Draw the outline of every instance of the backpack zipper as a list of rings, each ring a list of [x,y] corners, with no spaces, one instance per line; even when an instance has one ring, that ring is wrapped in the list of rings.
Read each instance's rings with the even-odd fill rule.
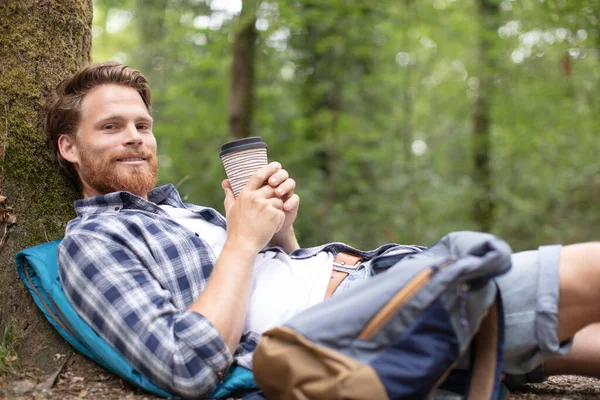
[[[435,274],[457,260],[458,256],[452,256],[441,263],[419,272],[398,292],[390,300],[369,322],[359,335],[359,339],[364,340],[369,340],[391,319],[398,310],[406,304],[408,300],[412,298],[418,291],[428,283]]]

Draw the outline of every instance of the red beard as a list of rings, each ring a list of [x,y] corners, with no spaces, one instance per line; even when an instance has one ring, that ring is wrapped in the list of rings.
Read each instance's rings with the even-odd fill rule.
[[[105,160],[94,160],[93,154],[86,148],[80,148],[80,153],[81,169],[79,172],[81,179],[87,183],[90,187],[102,194],[122,191],[126,191],[132,193],[141,197],[145,197],[147,193],[153,189],[157,182],[158,176],[158,161],[156,155],[150,150],[143,146],[141,146],[125,152],[114,151],[108,154]],[[119,159],[143,156],[146,160],[145,165],[135,166],[120,165]]]

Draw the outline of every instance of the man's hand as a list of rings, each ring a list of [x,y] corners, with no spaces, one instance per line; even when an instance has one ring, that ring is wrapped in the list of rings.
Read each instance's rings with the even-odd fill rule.
[[[233,241],[235,245],[256,253],[267,245],[276,232],[280,231],[286,222],[286,214],[284,210],[284,201],[281,197],[289,192],[290,183],[274,186],[262,184],[274,177],[279,180],[285,177],[283,181],[287,180],[287,172],[281,169],[281,164],[274,162],[260,169],[252,175],[248,183],[235,199],[228,180],[224,180],[222,185],[225,192],[224,206],[226,213],[228,229],[228,241]],[[292,180],[292,192],[295,185]]]
[[[271,187],[275,189],[275,194],[283,200],[283,209],[285,216],[285,221],[277,233],[283,233],[291,228],[297,216],[299,205],[299,196],[294,193],[296,185],[295,179],[290,178],[288,173],[285,169],[281,169],[269,178],[268,183]]]
[[[282,226],[274,235],[269,244],[273,246],[279,246],[289,253],[299,248],[293,229],[293,224],[297,216],[300,200],[298,195],[294,193],[296,185],[295,180],[289,177],[288,171],[282,169],[268,179],[268,184],[275,189],[276,194],[282,198],[283,204],[283,209],[285,216],[285,220]]]
[[[286,170],[282,169],[279,163],[271,163],[277,166],[272,174],[266,181],[270,187],[274,189],[274,194],[282,200],[282,210],[285,217],[283,222],[276,230],[268,243],[269,245],[282,247],[285,251],[289,253],[299,248],[292,226],[297,216],[299,205],[299,196],[294,193],[296,182],[291,178]],[[226,192],[225,209],[227,214],[235,199],[232,195],[228,197],[228,192],[231,192],[230,185],[227,179],[223,181],[222,186]]]

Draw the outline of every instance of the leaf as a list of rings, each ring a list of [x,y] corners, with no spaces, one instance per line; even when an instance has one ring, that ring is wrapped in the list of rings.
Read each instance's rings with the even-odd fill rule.
[[[8,213],[7,213],[5,217],[5,220],[9,227],[17,223],[17,219],[16,215]]]

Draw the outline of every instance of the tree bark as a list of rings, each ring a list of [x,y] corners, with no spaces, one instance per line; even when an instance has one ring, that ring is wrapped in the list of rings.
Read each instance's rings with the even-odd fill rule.
[[[44,108],[45,101],[60,80],[68,76],[90,60],[91,40],[91,26],[93,9],[91,0],[2,0],[0,4],[0,194],[7,196],[6,203],[14,209],[17,219],[0,251],[0,332],[9,324],[19,338],[19,359],[22,364],[33,364],[47,372],[56,367],[55,354],[70,352],[70,348],[46,321],[16,274],[14,258],[16,253],[24,248],[61,237],[67,221],[74,217],[73,202],[78,196],[77,190],[60,175],[52,158],[43,128]],[[4,230],[5,225],[0,224],[0,236]]]
[[[493,189],[493,180],[491,168],[491,126],[490,103],[494,87],[494,73],[497,67],[496,56],[494,49],[494,40],[499,24],[499,2],[495,0],[481,0],[477,1],[480,22],[479,45],[480,72],[479,77],[480,83],[479,92],[474,106],[473,121],[473,152],[474,168],[473,175],[476,192],[473,208],[473,215],[479,230],[488,232],[492,229],[493,223],[495,204]]]
[[[256,23],[256,6],[253,0],[244,4],[241,15],[242,27],[235,36],[234,51],[232,66],[232,81],[230,102],[229,119],[230,136],[237,139],[251,136],[252,119],[254,98],[254,76],[257,33],[255,25]]]

